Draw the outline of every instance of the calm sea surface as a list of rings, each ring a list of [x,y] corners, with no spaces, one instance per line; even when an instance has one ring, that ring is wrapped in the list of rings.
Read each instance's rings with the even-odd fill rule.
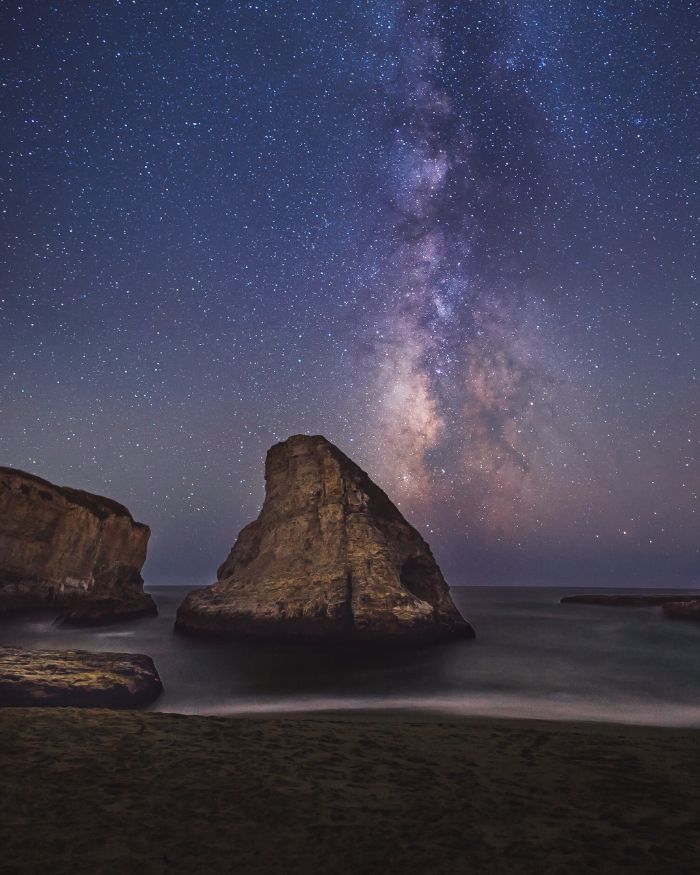
[[[166,689],[154,710],[207,714],[338,708],[417,708],[476,715],[595,720],[681,726],[700,726],[700,624],[665,620],[657,608],[613,608],[559,604],[559,597],[577,590],[550,588],[452,588],[453,599],[478,632],[475,640],[422,649],[381,653],[337,653],[317,647],[278,646],[201,640],[171,634],[175,611],[187,589],[175,587],[155,587],[150,589],[159,606],[159,617],[93,630],[62,629],[47,615],[1,620],[0,643],[42,648],[73,648],[146,653],[154,658]]]

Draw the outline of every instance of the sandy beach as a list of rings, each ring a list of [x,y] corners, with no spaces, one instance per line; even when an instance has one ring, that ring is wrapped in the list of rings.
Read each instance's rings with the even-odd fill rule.
[[[463,719],[423,714],[328,714],[222,718],[155,713],[60,709],[6,709],[0,713],[0,767],[3,778],[0,799],[0,871],[4,873],[367,873],[567,873],[695,873],[700,852],[700,735],[699,731],[606,725]]]

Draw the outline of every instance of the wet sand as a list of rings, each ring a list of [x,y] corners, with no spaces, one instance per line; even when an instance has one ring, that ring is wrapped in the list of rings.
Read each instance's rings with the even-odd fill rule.
[[[0,712],[0,872],[5,873],[269,873],[535,873],[539,875],[583,873],[697,873],[700,856],[700,731],[607,725],[471,719],[411,714],[329,714],[223,718],[155,713],[60,709],[6,709]]]

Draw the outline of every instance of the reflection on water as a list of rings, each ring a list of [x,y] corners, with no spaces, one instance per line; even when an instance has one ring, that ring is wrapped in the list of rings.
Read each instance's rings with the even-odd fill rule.
[[[421,649],[384,652],[329,651],[324,648],[210,641],[171,634],[175,611],[186,589],[161,587],[150,590],[159,605],[160,616],[98,630],[55,627],[52,616],[2,620],[0,642],[35,647],[143,652],[153,656],[167,690],[155,709],[188,713],[227,713],[338,708],[417,708],[482,715],[619,721],[667,725],[700,725],[700,625],[665,620],[657,609],[559,605],[559,598],[566,590],[546,588],[454,588],[454,600],[477,630],[477,641],[464,641]]]

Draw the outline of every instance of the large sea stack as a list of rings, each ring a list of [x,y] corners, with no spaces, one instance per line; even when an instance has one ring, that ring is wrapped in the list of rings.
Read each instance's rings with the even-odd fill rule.
[[[330,642],[419,643],[474,636],[473,630],[455,608],[446,583],[427,543],[365,472],[322,436],[297,435],[269,449],[265,465],[266,496],[260,516],[240,533],[226,561],[218,569],[218,583],[188,595],[178,610],[176,628],[190,633],[270,640],[311,640]]]
[[[83,624],[102,623],[157,612],[152,598],[143,592],[143,579],[140,572],[145,560],[150,530],[146,525],[136,522],[126,508],[110,499],[68,487],[59,487],[41,478],[16,469],[0,467],[0,612],[45,608],[63,608],[65,621]]]

